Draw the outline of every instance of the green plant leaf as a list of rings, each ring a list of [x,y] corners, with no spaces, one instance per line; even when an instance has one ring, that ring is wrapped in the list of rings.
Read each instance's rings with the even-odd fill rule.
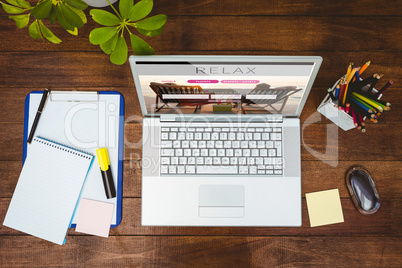
[[[87,22],[87,18],[85,14],[82,10],[77,9],[67,4],[66,5],[78,15],[79,15],[79,16],[85,25]]]
[[[78,28],[82,27],[84,24],[82,20],[78,14],[76,13],[64,3],[60,3],[59,5],[61,9],[63,15],[66,21],[71,25]]]
[[[93,9],[90,11],[90,15],[92,15],[93,20],[101,25],[106,26],[113,26],[121,24],[121,22],[119,18],[111,13],[110,12],[98,9]]]
[[[64,2],[65,2],[71,6],[79,10],[85,10],[88,6],[84,1],[80,0],[64,0]]]
[[[5,0],[12,5],[22,8],[26,9],[30,9],[31,7],[30,3],[24,0]]]
[[[111,54],[111,52],[115,50],[118,39],[118,34],[117,32],[113,35],[114,36],[107,41],[107,42],[100,44],[101,49],[107,54]]]
[[[121,65],[125,63],[127,59],[128,53],[128,49],[127,44],[124,38],[124,36],[120,36],[118,40],[114,51],[111,53],[110,58],[111,62],[117,65]]]
[[[31,37],[35,39],[41,39],[43,40],[39,27],[38,21],[36,20],[29,26],[28,30]]]
[[[160,15],[153,16],[149,18],[143,20],[136,23],[135,22],[135,27],[145,30],[157,30],[161,28],[165,23],[167,19],[167,16],[162,14],[158,14]]]
[[[119,9],[120,15],[124,18],[122,19],[127,19],[129,16],[130,11],[132,8],[134,4],[133,5],[133,0],[120,0],[119,3]]]
[[[59,4],[56,8],[56,16],[59,23],[62,27],[68,31],[73,31],[75,27],[68,23],[64,17],[63,13]]]
[[[100,27],[102,28],[97,28],[91,31],[89,37],[89,41],[93,44],[98,45],[107,42],[111,37],[112,39],[113,35],[117,33],[117,31],[118,27]]]
[[[42,21],[39,21],[39,25],[42,33],[45,37],[48,40],[53,43],[58,44],[62,41],[57,37],[44,25]]]
[[[51,10],[52,6],[52,0],[45,0],[45,1],[35,6],[31,11],[31,12],[35,17],[37,19],[42,19],[46,18],[49,14]]]
[[[53,3],[52,6],[52,7],[50,12],[48,16],[49,17],[47,17],[51,24],[54,24],[56,19],[56,7]]]
[[[7,13],[12,14],[20,14],[24,12],[25,10],[18,7],[13,6],[3,3],[1,3],[2,5],[3,10]]]
[[[67,30],[67,32],[69,32],[71,34],[76,36],[77,34],[78,36],[78,30],[75,26],[74,29],[75,30],[70,31],[72,30]]]
[[[19,28],[23,28],[27,26],[29,22],[30,14],[23,14],[25,15],[21,15],[9,16],[9,18],[14,20],[16,22],[16,26]]]
[[[138,32],[140,32],[142,35],[147,36],[153,37],[159,35],[163,32],[165,25],[163,25],[160,29],[154,30],[153,31],[147,30],[143,30],[139,28],[137,28]]]
[[[153,1],[151,0],[142,0],[133,6],[130,11],[129,16],[130,21],[137,21],[144,18],[145,17],[150,13],[153,7]]]
[[[155,54],[155,53],[152,47],[142,39],[139,37],[133,34],[130,34],[130,38],[132,47],[133,50],[136,55],[151,55]]]

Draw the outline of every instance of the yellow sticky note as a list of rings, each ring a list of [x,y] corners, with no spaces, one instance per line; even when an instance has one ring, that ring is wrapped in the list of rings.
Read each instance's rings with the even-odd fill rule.
[[[331,224],[337,223],[344,222],[343,214],[341,204],[340,197],[338,189],[329,190],[311,193],[306,193],[306,199],[308,211],[310,222],[311,227],[313,227]]]

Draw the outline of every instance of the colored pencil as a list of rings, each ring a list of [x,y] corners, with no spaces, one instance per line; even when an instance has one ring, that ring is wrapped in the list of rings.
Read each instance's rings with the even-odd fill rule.
[[[360,75],[366,70],[369,65],[370,65],[371,61],[367,61],[369,62],[366,62],[360,70],[359,73]]]
[[[348,113],[349,115],[350,111],[350,104],[348,103],[346,103],[345,108],[346,106],[345,110],[347,114]]]
[[[346,78],[348,77],[351,72],[353,68],[354,63],[351,62],[348,67],[347,69]]]
[[[369,113],[373,113],[373,110],[370,108],[372,107],[370,107],[365,104],[361,102],[357,99],[354,97],[352,97],[351,100],[364,110],[368,112]]]
[[[360,77],[359,73],[360,67],[358,67],[354,77],[353,78],[352,82],[353,82],[357,81],[355,80],[360,81]]]
[[[360,123],[360,119],[359,121],[356,114],[356,116],[357,127],[360,131],[362,127],[361,121]]]
[[[366,110],[363,109],[359,106],[353,102],[350,103],[353,108],[354,108],[354,110],[363,116],[368,117],[366,118],[371,118],[371,117],[375,118],[378,116],[374,115],[376,114],[370,113]]]
[[[345,85],[345,87],[343,93],[341,104],[344,105],[345,105],[346,95],[347,97],[347,92],[349,84],[349,81],[344,81]]]
[[[327,89],[328,94],[333,102],[335,102],[337,100],[333,94],[332,89],[330,88]]]
[[[359,112],[358,114],[358,120],[360,120],[362,126],[365,126],[365,124],[362,116]]]
[[[352,116],[353,121],[356,128],[358,125],[356,115],[356,114],[353,108],[351,108]]]
[[[357,91],[362,92],[362,88],[368,84],[372,83],[376,78],[378,74],[374,74],[373,76],[370,76],[360,81],[356,81],[351,85],[351,89],[354,91]]]
[[[389,81],[388,83],[375,94],[375,97],[378,98],[380,94],[382,94],[389,86],[393,84],[393,81]]]
[[[381,104],[389,107],[390,105],[391,107],[391,103],[387,102],[388,101],[383,101],[379,99],[376,99],[375,101]]]
[[[372,90],[381,77],[379,74],[376,78],[371,84],[367,91],[367,93],[370,97],[372,94]]]
[[[374,107],[375,109],[381,111],[379,112],[383,112],[383,108],[375,103],[374,101],[370,99],[355,92],[353,92],[352,95],[362,100],[368,104]]]
[[[336,87],[335,96],[336,99],[339,99],[339,96],[340,86],[339,83]]]
[[[339,99],[338,97],[339,103],[340,104],[342,104],[342,102],[344,91],[346,86],[345,82],[346,84],[346,81],[341,81],[340,86]]]
[[[375,100],[371,99],[371,101],[375,103],[381,107],[382,108],[384,108],[382,109],[388,111],[391,109],[385,104],[381,104],[383,103],[378,102],[378,100]]]
[[[349,84],[357,71],[358,69],[358,68],[353,68],[349,75],[346,77],[346,80]]]
[[[379,74],[375,74],[373,75],[368,77],[359,82],[355,82],[361,87],[362,87],[368,84],[373,82],[376,78],[378,75]]]

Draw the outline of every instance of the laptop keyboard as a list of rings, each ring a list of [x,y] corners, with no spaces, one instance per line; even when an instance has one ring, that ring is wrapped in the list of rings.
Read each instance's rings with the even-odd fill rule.
[[[171,174],[180,175],[194,175],[198,174],[209,175],[282,175],[283,171],[282,144],[282,127],[262,128],[207,128],[199,127],[195,128],[189,127],[161,127],[161,175],[167,175]]]

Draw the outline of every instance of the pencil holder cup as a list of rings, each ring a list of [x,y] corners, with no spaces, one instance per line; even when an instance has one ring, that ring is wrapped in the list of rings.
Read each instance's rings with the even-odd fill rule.
[[[342,110],[339,110],[332,101],[328,93],[317,109],[318,113],[319,112],[338,126],[345,131],[355,128],[355,127],[352,116],[351,116]],[[339,79],[333,86],[331,90],[333,91],[340,81],[342,79]],[[377,90],[373,88],[373,92],[377,92]],[[368,86],[362,89],[367,90]]]
[[[343,111],[338,109],[332,101],[328,93],[317,109],[320,113],[337,125],[345,131],[355,128],[354,122],[352,117]],[[336,86],[340,81],[340,79],[332,86],[332,91],[334,90]]]

